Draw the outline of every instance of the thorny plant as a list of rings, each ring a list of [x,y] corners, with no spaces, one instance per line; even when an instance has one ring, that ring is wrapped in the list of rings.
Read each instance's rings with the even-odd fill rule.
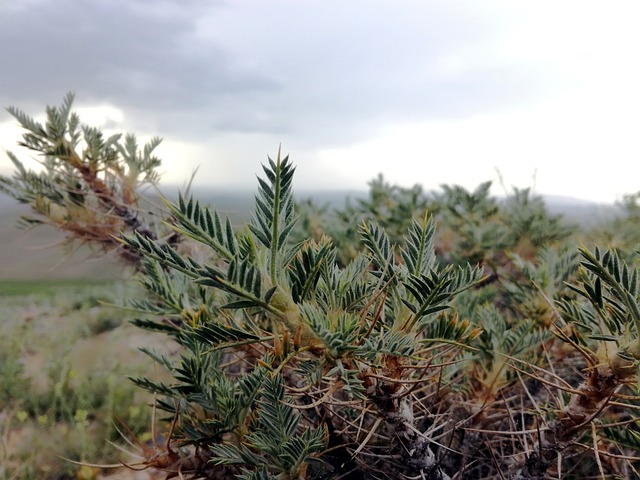
[[[216,469],[209,469],[207,465],[210,456],[188,448],[175,447],[173,433],[177,419],[177,410],[166,434],[156,433],[156,407],[154,403],[150,429],[151,439],[149,443],[141,442],[122,420],[115,417],[121,428],[116,425],[115,429],[126,443],[133,451],[124,448],[118,445],[114,445],[129,457],[134,457],[139,461],[133,462],[122,461],[115,464],[99,464],[82,462],[66,458],[64,460],[82,467],[88,467],[102,469],[109,469],[125,467],[131,470],[139,471],[146,470],[151,468],[166,473],[166,478],[170,479],[175,477],[184,478],[191,475],[210,471],[214,475]]]
[[[32,215],[23,217],[23,226],[50,225],[66,233],[68,242],[82,242],[107,252],[115,252],[123,259],[137,267],[141,258],[121,245],[115,237],[126,231],[135,231],[153,240],[161,241],[163,234],[153,212],[149,211],[148,205],[141,205],[140,186],[157,184],[160,161],[153,153],[161,140],[153,137],[141,150],[138,146],[135,136],[117,134],[107,137],[99,129],[82,125],[78,115],[72,111],[74,95],[69,92],[60,107],[47,107],[45,124],[40,123],[20,110],[12,107],[6,109],[26,131],[19,145],[37,153],[42,168],[37,172],[27,169],[14,153],[6,152],[16,169],[13,178],[0,176],[0,191],[31,207]],[[175,243],[175,237],[164,239]]]
[[[141,228],[121,228],[131,233],[116,235],[125,252],[140,260],[141,280],[150,296],[132,301],[132,307],[153,316],[134,322],[142,328],[165,333],[183,347],[176,357],[145,350],[149,357],[174,375],[170,385],[143,377],[131,380],[158,396],[154,407],[168,413],[168,435],[163,446],[145,450],[139,467],[162,467],[169,477],[251,479],[455,479],[630,478],[638,475],[637,367],[640,356],[639,271],[613,251],[579,249],[579,256],[550,244],[562,235],[556,218],[545,235],[545,211],[524,192],[515,206],[501,217],[499,206],[488,198],[485,183],[473,194],[454,186],[445,191],[452,203],[447,209],[464,228],[464,241],[479,238],[461,257],[452,252],[449,263],[436,256],[436,222],[427,212],[411,219],[395,246],[376,221],[361,221],[357,231],[364,248],[341,259],[330,237],[320,236],[293,242],[289,239],[296,222],[292,184],[295,167],[279,155],[263,167],[264,176],[259,178],[253,219],[245,230],[236,230],[222,214],[189,197],[167,204],[173,235],[200,243],[210,254],[194,259]],[[462,262],[469,254],[486,265],[489,258],[508,258],[510,269],[490,272],[498,280],[487,283],[481,268]],[[508,244],[528,246],[510,253],[488,241],[501,231],[500,239],[510,239],[505,217],[518,227]],[[19,166],[19,176],[26,184],[2,179],[16,198],[30,198],[19,193],[34,177]],[[486,212],[496,230],[486,235],[471,228]]]

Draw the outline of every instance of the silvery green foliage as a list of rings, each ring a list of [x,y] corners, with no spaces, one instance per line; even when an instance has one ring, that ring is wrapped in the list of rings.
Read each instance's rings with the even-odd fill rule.
[[[509,264],[491,275],[503,285],[485,281],[481,268],[457,263],[441,264],[435,252],[436,230],[432,216],[413,219],[399,246],[393,244],[383,228],[374,221],[362,221],[358,232],[363,249],[343,267],[331,239],[288,241],[295,224],[292,183],[294,167],[279,156],[264,166],[252,222],[247,229],[235,230],[218,212],[192,199],[181,198],[170,208],[177,232],[207,246],[212,256],[204,263],[140,235],[126,237],[125,244],[145,258],[147,287],[164,307],[164,321],[138,321],[142,327],[167,331],[186,349],[178,360],[151,356],[174,373],[175,383],[167,386],[143,378],[134,381],[164,398],[157,404],[180,418],[174,440],[207,457],[208,470],[193,470],[194,477],[293,478],[499,478],[534,479],[564,468],[580,468],[583,473],[598,468],[593,456],[576,464],[570,443],[587,432],[588,420],[602,415],[613,395],[635,377],[637,274],[631,267],[621,265],[614,252],[590,254],[582,249],[584,273],[577,275],[576,254],[544,248],[533,261],[512,253]],[[607,429],[611,446],[625,436],[613,427]],[[603,357],[599,350],[608,343],[616,344],[616,354]],[[588,323],[604,325],[609,333],[594,334]],[[588,375],[575,376],[581,365],[592,369]],[[611,470],[625,473],[630,467],[622,463]],[[536,430],[538,421],[550,426]],[[171,285],[182,286],[180,295]]]
[[[60,108],[48,108],[45,125],[16,109],[9,110],[26,130],[21,145],[39,154],[45,168],[39,174],[29,170],[11,153],[17,171],[12,178],[0,177],[0,190],[31,206],[35,214],[29,221],[50,224],[68,233],[70,238],[117,250],[136,265],[149,296],[130,300],[132,307],[146,314],[134,322],[141,328],[164,333],[179,346],[173,356],[146,349],[147,355],[170,373],[172,381],[133,377],[133,382],[156,395],[156,407],[168,413],[171,425],[163,450],[148,454],[142,465],[163,469],[169,477],[216,479],[476,479],[525,479],[606,476],[629,478],[638,470],[637,370],[639,357],[640,290],[634,257],[612,250],[568,249],[559,242],[568,234],[559,218],[547,214],[541,201],[520,190],[503,204],[490,197],[488,181],[471,192],[459,186],[445,186],[441,195],[427,199],[420,188],[402,189],[387,184],[382,177],[372,183],[372,197],[333,215],[340,221],[324,232],[315,218],[313,233],[298,229],[292,181],[296,170],[288,158],[269,159],[259,180],[252,221],[239,229],[224,214],[186,195],[166,204],[165,231],[152,218],[137,214],[138,186],[157,180],[156,138],[140,151],[133,136],[105,138],[99,130],[83,126],[71,109],[73,97],[68,95]]]
[[[461,353],[479,332],[467,322],[458,322],[450,309],[454,297],[479,282],[483,273],[478,267],[439,266],[434,251],[435,226],[430,216],[412,223],[399,258],[384,231],[374,223],[363,224],[359,232],[367,250],[343,268],[337,265],[335,248],[328,239],[290,243],[287,239],[295,223],[292,184],[294,169],[287,158],[278,157],[264,166],[264,178],[260,178],[254,217],[247,230],[234,231],[218,212],[191,199],[181,198],[170,208],[178,232],[209,247],[211,256],[205,264],[184,256],[171,246],[160,246],[141,235],[125,237],[126,245],[146,258],[145,286],[163,305],[164,321],[139,321],[140,326],[170,332],[186,350],[177,361],[152,354],[153,358],[174,373],[176,384],[166,385],[147,379],[134,379],[139,385],[163,397],[160,406],[181,416],[180,428],[174,433],[180,442],[208,452],[220,475],[234,472],[241,478],[327,478],[346,468],[372,478],[404,472],[428,472],[431,478],[449,478],[429,444],[414,423],[427,413],[418,391],[430,385],[444,362]],[[189,308],[173,288],[177,281],[167,272],[177,272],[175,278],[191,278],[195,288]],[[391,457],[370,458],[383,448]],[[424,356],[424,352],[440,352],[441,360]],[[159,313],[158,308],[148,304],[150,313]]]

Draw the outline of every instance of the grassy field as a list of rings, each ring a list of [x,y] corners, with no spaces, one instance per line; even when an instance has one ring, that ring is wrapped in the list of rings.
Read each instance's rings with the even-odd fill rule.
[[[138,286],[132,281],[84,281],[76,279],[64,281],[0,281],[0,480],[28,480],[97,479],[101,469],[78,466],[61,458],[66,458],[81,462],[114,463],[123,459],[130,461],[117,447],[133,450],[117,430],[131,430],[131,436],[142,442],[149,440],[151,428],[150,409],[145,406],[153,400],[128,381],[126,376],[143,374],[162,379],[162,372],[157,372],[150,359],[137,349],[144,346],[161,351],[170,351],[176,347],[167,343],[166,337],[155,336],[129,325],[133,314],[118,307]],[[119,469],[117,478],[128,478],[128,473]]]
[[[38,297],[59,295],[61,292],[94,289],[102,287],[107,289],[113,286],[113,280],[97,280],[93,279],[71,278],[73,279],[51,280],[0,280],[0,298],[6,299],[8,297],[23,297],[32,295]]]

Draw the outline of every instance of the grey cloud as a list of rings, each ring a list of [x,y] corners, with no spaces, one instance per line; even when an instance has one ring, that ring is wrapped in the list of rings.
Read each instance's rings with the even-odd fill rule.
[[[470,43],[490,42],[500,25],[500,21],[466,1],[400,3],[375,1],[347,2],[254,1],[250,2],[172,1],[44,0],[22,8],[0,12],[1,75],[0,104],[41,109],[44,103],[57,103],[67,90],[74,90],[82,103],[109,101],[122,108],[135,123],[155,133],[193,139],[215,136],[217,132],[264,133],[280,136],[282,141],[294,136],[300,144],[329,146],[357,141],[379,126],[398,119],[411,120],[463,116],[529,101],[544,88],[544,73],[513,64],[479,63],[457,74],[443,75],[437,63],[447,55],[464,51]],[[201,35],[202,29],[220,33],[211,37]]]
[[[193,35],[196,21],[202,13],[211,8],[212,2],[182,1],[167,2],[87,1],[58,0],[33,4],[28,8],[5,12],[0,17],[0,43],[5,46],[0,52],[0,62],[4,70],[0,100],[4,104],[57,102],[67,90],[75,90],[83,101],[112,101],[123,108],[154,112],[165,111],[182,111],[197,108],[217,96],[236,95],[257,90],[278,88],[270,79],[258,73],[239,70],[220,48],[210,44],[200,45]]]
[[[354,2],[347,3],[319,2],[282,2],[276,12],[254,23],[252,35],[236,38],[245,47],[237,49],[243,54],[250,50],[248,43],[260,38],[264,69],[269,69],[283,87],[272,95],[259,97],[256,103],[239,110],[240,115],[262,108],[265,117],[286,132],[310,144],[350,143],[370,134],[378,125],[398,120],[409,121],[472,115],[481,111],[501,109],[533,101],[544,92],[547,72],[511,63],[502,64],[491,57],[478,61],[473,55],[491,45],[500,29],[500,21],[464,2],[416,2],[410,2],[408,7],[392,2]],[[473,65],[453,75],[441,73],[439,62],[448,56],[458,54]]]

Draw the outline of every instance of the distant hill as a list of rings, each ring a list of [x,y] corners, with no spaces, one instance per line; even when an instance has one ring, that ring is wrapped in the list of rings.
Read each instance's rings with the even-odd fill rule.
[[[63,279],[91,278],[96,280],[120,278],[125,272],[117,263],[92,252],[87,248],[82,248],[74,252],[68,252],[61,246],[64,236],[52,228],[44,226],[26,230],[17,228],[17,224],[22,214],[28,213],[28,209],[21,205],[17,205],[12,199],[0,194],[0,280]]]
[[[568,220],[586,228],[601,224],[623,213],[619,205],[609,204],[605,204],[568,197],[553,195],[545,195],[543,198],[548,211],[553,214],[561,214]]]
[[[27,231],[18,229],[16,226],[21,214],[28,213],[28,209],[20,205],[5,195],[0,194],[0,280],[23,279],[69,279],[86,278],[101,279],[120,278],[124,272],[117,263],[92,253],[89,249],[84,248],[72,253],[65,253],[60,246],[63,236],[50,227],[40,227]],[[569,221],[587,227],[592,226],[618,215],[620,211],[618,207],[558,196],[544,196],[548,210],[552,213],[564,215]],[[229,216],[234,224],[244,224],[250,219],[253,206],[253,192],[249,192],[202,188],[195,188],[192,195],[202,203],[212,205]],[[347,198],[355,199],[367,197],[368,193],[364,191],[300,191],[296,193],[297,200],[301,201],[310,198],[319,205],[329,205],[332,209],[344,206]],[[168,188],[165,192],[171,197],[177,197],[177,189]]]

